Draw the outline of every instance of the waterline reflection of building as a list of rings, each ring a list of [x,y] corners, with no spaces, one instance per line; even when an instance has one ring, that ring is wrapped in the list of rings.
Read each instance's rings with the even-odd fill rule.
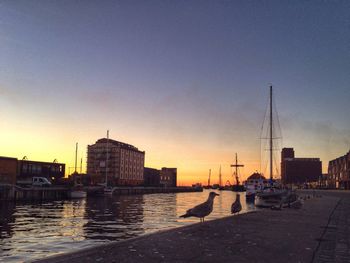
[[[63,253],[115,240],[121,240],[160,230],[182,226],[198,222],[197,218],[180,219],[179,216],[194,205],[204,202],[207,198],[209,191],[205,190],[202,192],[180,193],[118,196],[98,198],[88,198],[80,200],[51,201],[39,204],[13,204],[13,206],[1,206],[0,222],[4,222],[1,229],[2,233],[0,240],[2,251],[0,250],[0,261],[13,262],[27,261],[52,255],[58,253]],[[230,215],[230,207],[237,193],[230,191],[217,191],[220,195],[220,199],[215,200],[213,212],[205,220],[211,220]],[[255,209],[242,201],[242,213]]]
[[[104,240],[119,240],[137,236],[145,232],[144,231],[142,226],[143,222],[143,195],[137,195],[133,196],[129,195],[121,195],[123,196],[118,196],[99,198],[88,198],[86,202],[86,207],[85,216],[86,222],[83,227],[87,238],[89,239]]]

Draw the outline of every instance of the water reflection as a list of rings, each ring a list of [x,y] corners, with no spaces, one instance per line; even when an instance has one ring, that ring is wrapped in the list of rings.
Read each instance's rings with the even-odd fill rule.
[[[124,239],[140,235],[145,232],[142,226],[143,218],[143,195],[137,196],[117,196],[112,198],[108,197],[96,198],[87,198],[86,207],[85,219],[88,221],[83,226],[86,239],[93,239],[101,241],[106,240],[117,240]]]
[[[48,202],[40,204],[26,204],[0,203],[0,262],[15,262],[33,259],[69,251],[115,240],[120,240],[141,235],[163,229],[181,226],[199,222],[199,218],[178,218],[188,209],[206,200],[210,191],[205,191],[201,193],[186,193],[138,195],[92,198],[77,200],[71,200]],[[210,220],[230,215],[230,207],[235,198],[236,193],[228,191],[216,191],[221,195],[215,198],[213,211],[205,220]],[[242,213],[254,209],[254,205],[245,203],[244,193],[242,193]]]

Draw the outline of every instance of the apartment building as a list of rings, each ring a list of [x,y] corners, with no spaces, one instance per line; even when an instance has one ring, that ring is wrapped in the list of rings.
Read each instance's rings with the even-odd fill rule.
[[[145,151],[139,151],[136,147],[129,144],[106,138],[103,138],[96,141],[96,143],[92,145],[88,145],[87,160],[87,173],[100,183],[105,183],[107,180],[107,184],[112,186],[123,185],[142,185],[144,181],[144,169]]]
[[[333,160],[329,161],[328,169],[327,182],[328,187],[333,188],[346,189],[350,189],[350,151],[344,155]]]

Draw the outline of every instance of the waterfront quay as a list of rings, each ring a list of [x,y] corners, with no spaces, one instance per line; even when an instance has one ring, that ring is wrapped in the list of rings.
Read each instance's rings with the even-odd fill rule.
[[[272,210],[268,209],[260,210],[236,216],[230,216],[220,219],[159,232],[119,242],[116,242],[51,257],[33,262],[142,262],[349,262],[350,256],[349,244],[350,214],[350,191],[299,191],[300,195],[305,197],[305,203],[301,210],[292,209]]]
[[[54,200],[61,200],[70,198],[70,193],[72,189],[69,187],[29,187],[25,188],[14,185],[6,184],[0,185],[0,200],[31,201]],[[202,188],[190,187],[113,187],[113,195],[124,195],[141,194],[164,193],[171,193],[194,192],[200,192],[204,190]],[[88,195],[99,195],[103,194],[103,187],[88,186],[84,188]]]
[[[0,185],[0,201],[6,201],[10,200],[15,201],[31,201],[54,200],[60,200],[69,198],[69,193],[70,189],[66,187],[32,187],[24,188],[14,185],[6,184]]]

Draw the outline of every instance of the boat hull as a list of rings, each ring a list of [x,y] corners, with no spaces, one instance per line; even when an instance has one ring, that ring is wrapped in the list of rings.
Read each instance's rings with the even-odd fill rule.
[[[87,196],[87,192],[85,191],[77,190],[72,191],[70,193],[70,197],[73,199],[85,198]]]
[[[249,202],[254,202],[255,200],[255,198],[256,194],[254,193],[246,193],[246,201]]]
[[[255,206],[258,207],[262,207],[266,208],[273,207],[282,206],[286,199],[287,193],[288,195],[287,191],[281,190],[276,190],[278,191],[266,192],[262,192],[257,194],[255,201]]]

